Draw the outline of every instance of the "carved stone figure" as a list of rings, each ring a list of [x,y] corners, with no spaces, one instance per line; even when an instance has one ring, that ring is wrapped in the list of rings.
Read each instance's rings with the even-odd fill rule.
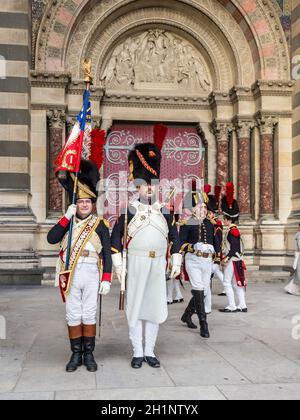
[[[181,90],[191,92],[209,92],[211,85],[210,78],[202,57],[195,47],[188,42],[173,33],[164,30],[159,29],[155,30],[149,30],[136,36],[127,38],[124,42],[116,47],[102,72],[101,80],[105,88],[112,89],[122,88],[131,90],[136,89],[146,89],[159,90],[164,89]]]

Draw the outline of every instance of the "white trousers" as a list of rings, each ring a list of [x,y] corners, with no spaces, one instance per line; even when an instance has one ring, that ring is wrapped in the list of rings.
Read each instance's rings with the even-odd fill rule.
[[[233,261],[229,261],[224,270],[224,287],[228,301],[228,305],[227,308],[231,310],[242,309],[247,308],[245,297],[245,287],[237,287],[234,271]],[[234,288],[236,292],[238,300],[238,306],[236,306],[234,292],[232,285],[233,282]]]
[[[204,291],[205,301],[205,310],[207,314],[211,313],[212,309],[211,286],[212,258],[206,258],[198,257],[194,254],[188,253],[186,256],[186,270],[188,274],[193,291],[194,290]]]
[[[211,285],[208,289],[204,299],[205,305],[205,310],[206,314],[210,314],[212,311],[212,298]]]
[[[138,321],[135,327],[129,327],[129,337],[131,341],[133,349],[133,357],[140,358],[146,356],[151,357],[155,357],[154,351],[156,343],[159,330],[159,324],[155,324],[151,322],[147,321],[138,320]],[[144,326],[145,340],[145,347],[143,350],[143,328]]]
[[[66,319],[69,326],[77,326],[82,323],[86,325],[93,325],[97,323],[97,308],[98,294],[100,281],[99,276],[100,276],[98,266],[97,264],[79,263],[75,269],[70,291],[66,298]]]
[[[213,264],[212,269],[212,274],[217,277],[222,284],[223,286],[224,276],[224,275],[221,269],[219,264]]]
[[[167,302],[173,303],[173,294],[175,291],[175,296],[174,300],[179,300],[183,299],[183,296],[180,289],[179,280],[175,279],[169,279],[167,282]]]
[[[212,263],[212,275],[214,275],[219,279],[223,286],[224,286],[224,277],[223,273],[220,268],[220,265]],[[210,287],[205,297],[205,310],[207,314],[211,313],[212,311],[212,294],[211,287]]]

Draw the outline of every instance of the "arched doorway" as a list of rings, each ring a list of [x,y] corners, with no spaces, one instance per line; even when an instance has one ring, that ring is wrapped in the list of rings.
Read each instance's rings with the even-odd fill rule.
[[[172,188],[176,189],[175,195],[172,199],[173,203],[181,202],[182,195],[187,185],[189,180],[194,179],[201,185],[207,177],[206,170],[206,153],[205,140],[200,137],[197,126],[193,124],[175,124],[167,123],[168,132],[162,150],[161,177],[162,199],[166,199],[169,192]],[[153,143],[153,130],[155,122],[114,122],[112,126],[110,134],[108,135],[105,148],[104,174],[106,194],[106,200],[104,212],[112,225],[118,215],[123,208],[127,193],[128,153],[137,144],[149,142]],[[181,208],[177,208],[179,213]]]

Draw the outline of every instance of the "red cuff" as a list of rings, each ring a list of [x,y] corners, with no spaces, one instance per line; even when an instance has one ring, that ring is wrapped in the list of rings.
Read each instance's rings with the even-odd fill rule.
[[[64,228],[65,228],[69,225],[70,221],[69,219],[64,216],[59,222],[60,225]]]
[[[112,278],[112,274],[110,273],[103,273],[102,280],[103,281],[111,282]]]

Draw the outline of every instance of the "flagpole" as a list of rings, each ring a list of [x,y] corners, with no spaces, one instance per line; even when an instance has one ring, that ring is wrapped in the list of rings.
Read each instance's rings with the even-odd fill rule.
[[[86,89],[85,88],[84,98],[83,115],[81,123],[80,132],[79,145],[75,176],[73,193],[72,202],[73,205],[76,204],[77,198],[78,178],[80,169],[80,165],[82,153],[83,143],[85,131],[86,120],[89,101],[90,89],[91,84],[93,79],[91,75],[91,60],[85,60],[83,63],[83,67],[85,79]],[[71,219],[70,224],[68,242],[66,261],[66,268],[65,266],[66,271],[69,270],[70,256],[71,252],[72,240],[72,235],[74,223],[74,215]]]

